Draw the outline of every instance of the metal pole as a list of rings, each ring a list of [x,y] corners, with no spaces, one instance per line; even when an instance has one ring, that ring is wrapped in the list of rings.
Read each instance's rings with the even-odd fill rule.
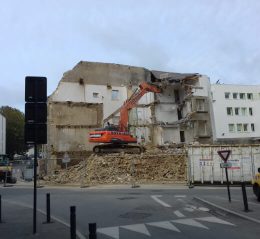
[[[51,222],[50,217],[51,219],[50,214],[50,193],[47,193],[46,196],[46,211],[47,219],[46,223],[50,223]]]
[[[36,232],[37,215],[36,214],[37,210],[36,206],[37,208],[37,145],[35,142],[34,147],[34,190],[33,207],[33,234],[37,233]]]
[[[4,183],[4,187],[6,187],[7,177],[7,170],[5,170],[5,176]]]
[[[0,223],[2,223],[2,199],[0,194]]]
[[[71,206],[70,209],[70,231],[71,239],[76,239],[76,208],[75,206]]]
[[[229,184],[228,173],[227,168],[225,168],[226,176],[227,184],[227,188],[229,201],[230,203],[231,201],[230,189]]]
[[[96,230],[96,223],[89,223],[89,239],[97,239]]]
[[[248,202],[247,198],[246,187],[245,182],[242,182],[241,184],[242,188],[243,200],[244,204],[244,208],[247,213],[249,211],[248,206]]]

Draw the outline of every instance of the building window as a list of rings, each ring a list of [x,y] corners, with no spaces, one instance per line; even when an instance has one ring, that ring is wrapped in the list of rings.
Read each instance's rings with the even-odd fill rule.
[[[197,106],[197,111],[205,111],[205,100],[203,99],[198,99],[196,100]]]
[[[253,100],[251,99],[253,99],[253,94],[251,93],[247,93],[247,99]]]
[[[251,131],[254,132],[255,131],[255,127],[253,122],[251,125]]]
[[[235,110],[235,115],[239,115],[240,108],[237,107],[233,110]]]
[[[237,99],[238,93],[233,93],[233,99]]]
[[[240,132],[242,131],[242,124],[237,124],[237,131]]]
[[[234,124],[230,124],[228,125],[229,129],[229,132],[234,132],[235,131],[235,127]]]
[[[93,92],[93,98],[99,98],[99,93],[95,92]]]
[[[112,90],[112,92],[111,99],[114,100],[119,100],[119,90]]]
[[[245,99],[245,93],[239,93],[240,97],[240,99]]]
[[[253,110],[250,106],[249,111],[249,115],[251,115],[252,117],[253,113]]]
[[[232,107],[227,107],[227,115],[233,115],[233,111]]]
[[[243,124],[243,131],[246,132],[248,131],[248,124]]]
[[[229,99],[230,97],[230,93],[229,92],[225,92],[225,99]]]
[[[241,109],[242,116],[245,116],[247,113],[247,108],[243,107]]]

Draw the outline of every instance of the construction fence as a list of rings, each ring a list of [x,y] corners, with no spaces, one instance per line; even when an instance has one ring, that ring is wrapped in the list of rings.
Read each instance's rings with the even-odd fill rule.
[[[220,167],[220,164],[224,162],[218,154],[218,150],[231,150],[231,154],[227,161],[232,165],[228,169],[228,174],[229,180],[232,184],[238,182],[250,182],[253,178],[257,171],[260,166],[260,145],[223,145],[225,146],[217,145],[199,145],[197,146],[191,146],[187,147],[187,181],[189,184],[200,183],[212,183],[210,184],[219,183],[224,184],[222,183],[226,182],[225,169]]]

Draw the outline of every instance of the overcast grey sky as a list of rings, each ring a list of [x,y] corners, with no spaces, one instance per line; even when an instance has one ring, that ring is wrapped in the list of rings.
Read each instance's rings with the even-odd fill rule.
[[[128,0],[39,0],[2,0],[0,10],[0,68],[1,72],[0,87],[0,106],[7,105],[24,110],[24,79],[26,75],[39,75],[48,77],[48,94],[52,93],[55,89],[64,72],[72,68],[81,60],[126,64],[145,67],[149,69],[191,73],[196,72],[208,75],[213,83],[220,79],[222,83],[249,84],[260,84],[260,1],[255,0]]]

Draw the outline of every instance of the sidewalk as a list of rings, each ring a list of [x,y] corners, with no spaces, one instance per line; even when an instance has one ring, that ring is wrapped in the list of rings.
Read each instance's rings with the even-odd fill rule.
[[[3,223],[0,223],[0,239],[34,239],[32,238],[42,239],[48,238],[49,239],[66,238],[70,239],[70,228],[62,223],[52,220],[54,222],[49,224],[43,223],[46,219],[46,216],[39,212],[37,212],[37,233],[33,235],[33,210],[30,208],[21,206],[21,205],[10,203],[2,200],[2,219]]]
[[[242,195],[241,198],[231,198],[231,202],[229,202],[227,196],[226,198],[215,195],[208,195],[206,196],[202,196],[194,197],[194,199],[214,210],[221,211],[225,213],[226,214],[231,214],[250,221],[260,224],[260,202],[257,201],[256,198],[248,197],[248,205],[249,211],[245,213],[244,206]]]

